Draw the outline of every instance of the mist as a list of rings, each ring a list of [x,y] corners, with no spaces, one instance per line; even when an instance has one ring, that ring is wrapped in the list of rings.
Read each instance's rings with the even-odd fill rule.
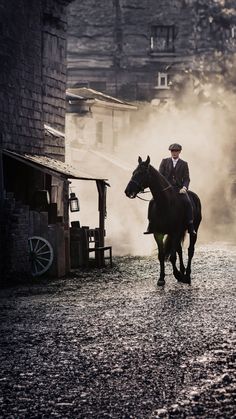
[[[156,250],[156,245],[152,235],[143,235],[148,223],[147,218],[148,202],[142,201],[137,198],[132,200],[125,196],[124,191],[138,162],[138,155],[145,159],[149,155],[151,159],[151,165],[158,169],[162,158],[171,156],[168,148],[171,143],[176,142],[182,144],[182,152],[180,157],[188,162],[190,171],[190,189],[199,195],[202,203],[203,222],[200,226],[198,239],[200,243],[218,240],[223,241],[234,240],[236,230],[235,221],[235,197],[233,206],[232,189],[232,179],[230,173],[232,168],[234,147],[235,127],[234,111],[236,103],[236,97],[222,88],[217,90],[211,85],[211,92],[200,102],[188,96],[179,104],[169,103],[164,106],[149,104],[140,104],[139,110],[132,116],[132,122],[128,131],[122,134],[119,146],[115,154],[115,158],[122,163],[118,165],[109,163],[98,157],[93,167],[93,173],[108,179],[109,185],[107,196],[106,243],[112,245],[114,255],[149,255]],[[89,225],[91,229],[98,226],[97,194],[95,182],[76,181],[72,185],[73,190],[77,193],[80,199],[81,209],[79,216],[73,214],[72,219],[79,219],[81,225]],[[146,199],[151,199],[151,194],[140,195]]]

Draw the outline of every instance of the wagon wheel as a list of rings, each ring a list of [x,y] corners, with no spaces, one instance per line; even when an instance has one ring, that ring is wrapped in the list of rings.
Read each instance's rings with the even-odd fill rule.
[[[53,249],[50,243],[45,239],[41,237],[37,236],[33,236],[28,239],[30,252],[30,256],[31,272],[32,276],[36,277],[41,275],[45,273],[50,267],[53,261]]]

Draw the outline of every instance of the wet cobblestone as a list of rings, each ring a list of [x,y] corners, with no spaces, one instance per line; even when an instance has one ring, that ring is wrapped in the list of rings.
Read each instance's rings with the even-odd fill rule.
[[[235,273],[236,269],[236,249],[234,245],[213,244],[206,246],[198,247],[194,258],[192,285],[178,284],[172,275],[170,264],[167,268],[166,287],[161,289],[156,286],[158,265],[156,257],[124,257],[115,259],[115,266],[111,269],[75,272],[68,279],[54,280],[41,279],[31,283],[2,289],[0,296],[1,365],[0,380],[0,418],[152,418],[193,418],[197,417],[214,418],[235,418],[236,375],[235,370],[235,354],[236,332],[235,326],[236,300]]]

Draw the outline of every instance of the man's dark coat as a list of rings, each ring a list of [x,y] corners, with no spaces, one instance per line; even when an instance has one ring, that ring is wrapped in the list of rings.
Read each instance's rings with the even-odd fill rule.
[[[189,182],[190,184],[189,172],[188,163],[183,160],[179,158],[174,169],[173,164],[172,158],[166,158],[164,159],[163,159],[160,165],[159,172],[169,181],[171,185],[175,186],[178,188],[182,188],[184,185],[188,190]]]

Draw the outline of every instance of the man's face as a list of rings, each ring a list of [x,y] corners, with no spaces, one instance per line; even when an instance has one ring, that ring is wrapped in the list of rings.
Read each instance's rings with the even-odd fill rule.
[[[179,157],[179,155],[181,151],[179,150],[171,150],[171,157],[174,159],[178,159]]]

